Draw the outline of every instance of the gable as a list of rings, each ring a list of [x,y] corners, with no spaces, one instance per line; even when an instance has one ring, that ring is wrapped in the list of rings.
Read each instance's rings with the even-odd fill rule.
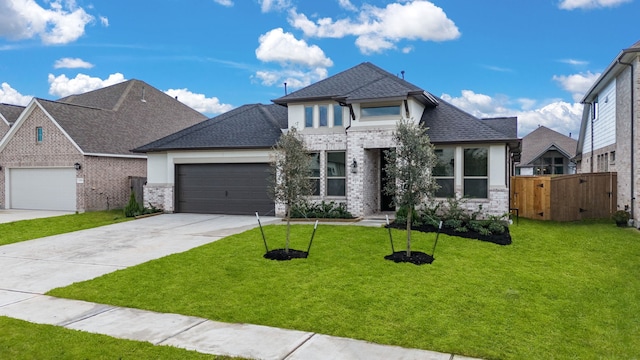
[[[3,159],[11,159],[14,161],[22,161],[33,163],[33,158],[49,165],[54,165],[59,158],[61,162],[71,155],[77,155],[82,153],[78,147],[60,127],[50,117],[36,102],[32,102],[30,108],[11,129],[10,134],[2,141],[0,148]],[[37,128],[42,128],[42,142],[37,142],[36,133]]]

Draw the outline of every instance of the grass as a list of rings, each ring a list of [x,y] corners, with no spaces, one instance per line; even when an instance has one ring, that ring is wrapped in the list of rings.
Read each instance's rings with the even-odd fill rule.
[[[155,346],[150,343],[118,339],[104,335],[99,335],[48,325],[34,324],[19,320],[4,317],[0,317],[0,358],[5,359],[211,359],[224,360],[233,358],[221,356],[208,355],[168,346]]]
[[[130,307],[197,316],[225,322],[250,323],[302,330],[366,340],[378,343],[425,349],[489,359],[575,358],[584,359],[627,359],[640,357],[640,233],[634,229],[622,229],[609,222],[560,223],[521,220],[519,225],[510,227],[514,243],[507,246],[441,235],[432,265],[395,264],[382,258],[391,252],[386,229],[352,226],[319,225],[309,258],[280,262],[262,259],[264,248],[259,230],[255,229],[195,249],[106,275],[94,280],[51,291],[50,295]],[[292,248],[305,250],[312,228],[307,225],[293,225]],[[430,253],[435,234],[413,233],[413,249]],[[264,231],[271,243],[284,238],[285,226],[267,226]],[[393,230],[396,250],[403,249],[404,232]]]
[[[130,220],[134,218],[125,218],[122,209],[118,210],[88,212],[77,214],[72,214],[53,217],[18,221],[0,224],[0,245],[5,245],[18,242],[91,228],[97,227]]]

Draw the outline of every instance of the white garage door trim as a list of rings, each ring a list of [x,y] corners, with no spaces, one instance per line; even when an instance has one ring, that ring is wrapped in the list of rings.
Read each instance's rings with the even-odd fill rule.
[[[52,210],[75,211],[77,198],[76,191],[76,170],[73,168],[17,168],[9,169],[8,178],[8,198],[7,204],[9,208],[16,209],[43,210]]]

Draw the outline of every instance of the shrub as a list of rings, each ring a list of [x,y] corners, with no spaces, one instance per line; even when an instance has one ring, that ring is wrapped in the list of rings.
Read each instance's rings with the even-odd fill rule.
[[[320,203],[313,204],[307,203],[303,203],[292,207],[291,214],[291,218],[316,218],[339,219],[352,219],[353,215],[346,209],[346,204],[342,203],[328,202],[323,201]]]
[[[131,191],[130,198],[128,203],[124,209],[125,216],[128,217],[134,217],[139,215],[143,213],[144,209],[143,208],[137,201],[135,197],[135,192]]]

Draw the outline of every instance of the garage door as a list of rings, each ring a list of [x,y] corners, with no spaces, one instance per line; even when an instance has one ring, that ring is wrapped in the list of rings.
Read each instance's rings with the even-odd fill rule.
[[[274,201],[269,198],[267,190],[269,185],[269,165],[261,163],[255,164],[182,164],[176,166],[176,211],[187,213],[252,214],[257,211],[262,215],[273,215],[275,207]]]
[[[9,190],[10,196],[10,208],[17,209],[48,210],[55,210],[76,211],[76,171],[72,168],[31,168],[29,169],[11,169],[9,174],[10,178]]]

